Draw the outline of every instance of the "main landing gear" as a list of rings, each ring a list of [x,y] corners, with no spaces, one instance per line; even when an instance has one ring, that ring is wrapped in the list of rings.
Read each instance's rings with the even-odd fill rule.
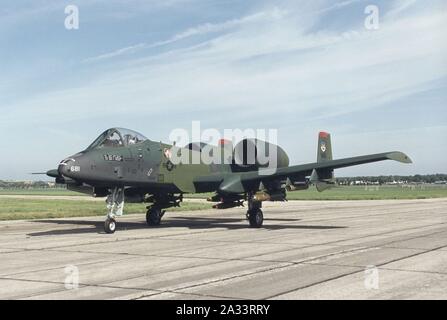
[[[254,194],[251,192],[247,194],[248,210],[246,215],[250,225],[250,227],[256,228],[260,228],[263,224],[263,213],[261,209],[262,205],[262,202],[253,200]]]
[[[161,224],[161,220],[165,213],[165,209],[172,207],[179,207],[183,199],[183,194],[178,195],[172,194],[155,194],[148,197],[145,202],[149,202],[153,204],[147,207],[146,220],[148,226],[157,226]]]
[[[159,207],[154,205],[154,206],[148,208],[148,210],[146,214],[146,219],[147,225],[152,226],[156,226],[160,225],[161,219],[163,216],[165,212],[165,210],[163,210]]]

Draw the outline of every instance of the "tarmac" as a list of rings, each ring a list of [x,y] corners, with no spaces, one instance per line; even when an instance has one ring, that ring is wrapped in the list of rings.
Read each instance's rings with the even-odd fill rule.
[[[103,217],[8,221],[0,222],[0,299],[447,299],[447,198],[439,199],[363,201],[291,201],[284,203],[268,203],[263,206],[264,226],[259,229],[248,228],[244,208],[177,212],[167,213],[159,227],[146,227],[144,214],[119,217],[116,234],[103,233]]]

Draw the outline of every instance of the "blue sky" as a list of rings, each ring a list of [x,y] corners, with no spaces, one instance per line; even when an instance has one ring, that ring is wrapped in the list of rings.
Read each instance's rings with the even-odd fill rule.
[[[278,128],[279,144],[288,151],[292,164],[315,161],[317,133],[320,129],[332,132],[334,157],[341,157],[401,149],[412,157],[414,164],[408,165],[387,162],[344,169],[337,172],[337,176],[356,175],[402,174],[446,172],[447,146],[447,8],[445,1],[398,0],[376,1],[347,0],[341,1],[251,1],[221,0],[217,1],[177,0],[160,1],[116,0],[69,1],[25,0],[21,1],[2,1],[0,8],[0,130],[1,137],[0,179],[32,179],[27,173],[54,168],[61,159],[84,148],[106,128],[117,126],[135,129],[153,140],[168,141],[169,132],[175,128],[190,128],[192,120],[200,120],[203,128]],[[65,7],[71,3],[79,7],[80,27],[77,31],[64,29]],[[365,7],[370,4],[377,5],[380,11],[379,30],[369,30],[364,27]]]

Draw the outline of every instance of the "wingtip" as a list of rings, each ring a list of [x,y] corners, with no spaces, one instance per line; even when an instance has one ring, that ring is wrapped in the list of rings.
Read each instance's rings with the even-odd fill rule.
[[[388,154],[388,158],[402,163],[409,163],[407,164],[413,163],[410,157],[404,153],[399,151],[395,151]]]

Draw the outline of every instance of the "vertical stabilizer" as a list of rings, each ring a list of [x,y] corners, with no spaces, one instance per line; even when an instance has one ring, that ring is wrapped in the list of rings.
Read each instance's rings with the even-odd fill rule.
[[[332,160],[332,151],[330,134],[326,132],[321,131],[320,133],[319,131],[318,147],[317,152],[317,162],[322,162],[330,160]]]
[[[327,189],[332,187],[335,184],[334,171],[333,169],[318,169],[313,171],[310,179],[315,185],[318,191],[320,192]],[[330,134],[326,132],[322,131],[319,134],[317,150],[317,162],[323,162],[332,160],[332,151]]]

